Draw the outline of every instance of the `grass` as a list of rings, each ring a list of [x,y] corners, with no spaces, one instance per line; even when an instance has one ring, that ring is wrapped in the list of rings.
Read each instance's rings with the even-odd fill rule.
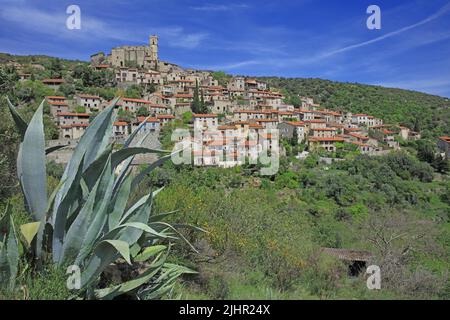
[[[12,292],[0,291],[0,300],[65,300],[70,298],[72,294],[67,288],[66,283],[67,279],[67,275],[65,274],[65,270],[56,268],[52,266],[46,266],[42,271],[35,273],[28,269],[23,270],[21,275],[17,278],[16,289]]]

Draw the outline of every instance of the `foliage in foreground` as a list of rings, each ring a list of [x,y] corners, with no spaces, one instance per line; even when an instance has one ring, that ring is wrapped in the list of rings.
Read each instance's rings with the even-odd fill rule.
[[[74,285],[79,287],[75,295],[84,298],[110,299],[130,292],[142,299],[155,299],[170,291],[177,277],[192,270],[167,262],[167,258],[174,242],[183,237],[174,227],[163,220],[173,212],[155,214],[153,207],[154,198],[162,189],[145,194],[136,202],[130,201],[131,196],[145,176],[172,155],[165,155],[136,175],[131,174],[131,164],[135,155],[146,153],[165,153],[164,151],[145,148],[139,145],[146,137],[137,136],[140,128],[133,132],[122,148],[115,151],[110,141],[116,100],[96,117],[78,143],[59,183],[51,196],[47,197],[46,155],[59,148],[45,149],[43,121],[43,102],[38,109],[28,125],[8,101],[10,112],[22,137],[17,162],[17,171],[27,210],[31,222],[20,225],[20,234],[16,231],[9,207],[1,221],[0,268],[0,281],[3,291],[11,292],[17,290],[15,285],[21,258],[25,262],[23,268],[30,268],[37,275],[42,275],[42,268],[49,265],[56,270],[65,270],[69,266],[77,266],[80,270],[80,278],[74,280]],[[119,271],[123,275],[118,279],[107,275]],[[129,147],[134,138],[141,139],[134,147]]]
[[[272,177],[260,177],[245,167],[225,169],[217,168],[193,168],[168,164],[154,172],[153,182],[169,186],[157,198],[156,205],[160,210],[180,209],[180,215],[172,218],[197,224],[208,230],[209,234],[191,234],[189,238],[207,258],[199,259],[184,252],[177,252],[177,256],[188,265],[195,265],[200,273],[181,284],[177,289],[187,298],[256,299],[448,299],[450,284],[449,270],[450,222],[450,184],[447,176],[439,180],[433,179],[433,168],[405,152],[395,152],[381,157],[358,156],[354,159],[329,165],[314,164],[292,158],[282,162],[278,174]],[[374,262],[382,268],[382,291],[368,291],[364,272],[357,278],[347,276],[348,265],[320,254],[320,247],[368,250],[374,254]]]

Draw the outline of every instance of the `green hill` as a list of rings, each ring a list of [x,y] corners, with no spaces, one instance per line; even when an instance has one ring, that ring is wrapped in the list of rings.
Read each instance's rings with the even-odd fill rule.
[[[450,133],[450,99],[414,91],[350,83],[344,83],[318,79],[264,77],[259,79],[267,82],[271,87],[279,88],[288,95],[289,103],[298,104],[298,95],[312,97],[324,107],[335,110],[357,113],[366,113],[384,119],[386,123],[401,124],[417,131],[421,131],[425,137],[434,137]]]
[[[0,53],[0,64],[6,63],[12,61],[23,64],[40,64],[44,66],[49,66],[52,62],[56,61],[60,61],[64,65],[69,66],[67,67],[72,67],[80,63],[86,63],[85,61],[64,59],[42,55],[14,55],[6,53]]]
[[[189,247],[180,243],[174,243],[170,262],[186,265],[199,272],[179,281],[175,290],[166,298],[222,299],[450,299],[450,180],[444,169],[439,171],[422,160],[435,159],[433,143],[422,140],[404,144],[403,150],[378,157],[370,157],[351,151],[346,154],[346,160],[324,165],[313,151],[305,161],[295,158],[300,146],[292,146],[285,140],[286,156],[281,157],[278,172],[272,176],[259,176],[260,164],[228,168],[199,167],[167,163],[147,176],[133,195],[133,199],[140,199],[152,188],[164,187],[152,205],[155,213],[178,213],[168,219],[182,229],[183,234],[201,253],[195,255]],[[327,108],[355,112],[363,112],[382,118],[387,122],[405,124],[431,137],[449,133],[449,99],[416,92],[356,84],[340,83],[317,79],[298,79],[264,78],[271,87],[284,91],[290,103],[299,105],[299,96],[310,96]],[[28,222],[15,172],[19,137],[2,95],[19,96],[24,107],[20,110],[28,120],[36,104],[52,91],[37,80],[25,85],[0,68],[0,121],[0,214],[11,203],[14,220],[23,223]],[[383,271],[382,290],[367,290],[364,269],[358,277],[349,275],[349,264],[324,253],[323,248],[333,248],[369,251]],[[74,76],[77,62],[39,56],[46,69],[30,68],[39,79],[45,76],[73,77],[73,90],[88,92],[98,89],[96,81],[105,77],[95,78],[81,66],[83,79]],[[32,297],[65,299],[65,278],[56,274],[29,277],[29,268],[21,271],[21,281]],[[61,166],[51,162],[47,165],[49,194],[56,188],[63,171]],[[23,63],[18,57],[0,54],[0,62],[17,61]],[[47,112],[46,117],[46,129],[53,122]],[[222,81],[228,75],[215,73]],[[201,227],[206,233],[187,225]]]
[[[278,89],[287,94],[288,102],[296,105],[300,104],[299,96],[310,96],[324,107],[335,110],[357,113],[366,113],[381,118],[387,123],[402,124],[416,131],[421,131],[425,139],[450,134],[450,99],[419,92],[413,91],[352,83],[345,83],[313,78],[296,78],[260,77],[259,79],[267,82],[270,87]],[[40,64],[51,70],[56,65],[61,72],[44,72],[43,76],[64,76],[78,65],[87,63],[83,61],[62,59],[41,55],[22,56],[0,53],[0,64],[14,61],[23,64]],[[215,72],[215,75],[229,76],[221,72]]]

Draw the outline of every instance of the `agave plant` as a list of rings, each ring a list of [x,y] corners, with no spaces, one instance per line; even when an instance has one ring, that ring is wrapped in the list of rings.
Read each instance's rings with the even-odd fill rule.
[[[162,189],[151,191],[134,203],[130,203],[130,196],[147,174],[172,156],[166,151],[146,148],[141,146],[146,137],[138,134],[145,121],[129,136],[122,148],[115,150],[110,140],[115,114],[114,110],[117,99],[97,115],[79,141],[56,189],[51,196],[47,196],[46,155],[60,147],[45,149],[43,121],[43,101],[28,124],[20,116],[8,99],[8,107],[22,137],[17,160],[17,173],[24,196],[26,208],[33,222],[20,227],[33,264],[37,267],[49,258],[57,267],[78,266],[80,271],[80,289],[77,295],[87,298],[110,299],[128,292],[136,293],[140,298],[157,298],[170,290],[180,274],[194,272],[184,267],[168,263],[166,259],[174,242],[181,239],[190,245],[179,231],[163,220],[173,212],[156,214],[152,209],[153,199]],[[140,267],[139,275],[135,278],[111,287],[99,288],[100,277],[107,267],[118,261],[132,265],[138,263]],[[0,268],[9,265],[8,279],[14,278],[17,273],[18,254],[17,239],[12,223],[9,223],[8,232],[0,234],[3,238],[0,254]],[[135,176],[131,171],[131,166],[134,156],[146,153],[157,153],[162,156]],[[137,138],[137,143],[130,145]],[[8,280],[12,286],[13,280]]]
[[[19,259],[19,246],[18,239],[10,213],[10,207],[8,204],[6,212],[0,220],[0,284],[9,290],[13,289],[15,285],[15,282],[18,271]]]

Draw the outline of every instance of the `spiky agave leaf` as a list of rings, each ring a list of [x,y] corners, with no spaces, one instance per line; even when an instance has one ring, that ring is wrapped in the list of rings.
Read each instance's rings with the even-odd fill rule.
[[[27,129],[28,124],[27,123],[20,115],[10,101],[8,97],[6,97],[8,107],[14,121],[18,130],[22,137],[23,140],[23,138]]]
[[[100,155],[104,152],[108,145],[112,130],[112,124],[114,120],[113,113],[115,105],[118,100],[116,97],[107,108],[97,115],[81,138],[75,149],[63,175],[62,179],[65,179],[65,183],[56,196],[54,206],[52,218],[53,229],[54,228],[52,245],[53,249],[53,260],[59,263],[66,230],[66,224],[70,208],[79,195],[74,195],[74,192],[82,193],[79,187],[79,179],[81,175],[96,159]]]
[[[87,287],[99,276],[108,265],[117,259],[118,253],[116,249],[111,246],[98,245],[87,263],[84,271],[82,271],[81,278],[81,283],[82,287]],[[141,227],[136,227],[136,225],[128,225],[121,229],[111,237],[109,236],[101,240],[116,240],[125,241],[130,247],[135,244],[144,232]],[[150,215],[153,197],[149,196],[141,207],[128,216],[123,223],[140,223],[144,226],[147,222]]]
[[[183,274],[193,274],[198,273],[188,268],[181,266],[173,264],[168,263],[164,263],[161,269],[160,275],[146,288],[141,289],[138,293],[138,296],[144,299],[149,300],[161,298],[161,297],[169,292],[173,289],[176,280]]]
[[[112,287],[96,290],[95,291],[95,295],[97,299],[101,299],[108,300],[112,299],[117,296],[127,293],[136,289],[140,287],[156,276],[161,269],[163,267],[169,253],[169,250],[166,250],[166,254],[162,256],[162,251],[158,256],[147,268],[141,275],[134,279],[120,284]]]
[[[33,250],[38,259],[41,253],[43,230],[47,206],[47,185],[46,168],[45,145],[43,122],[43,108],[44,102],[42,102],[36,111],[27,128],[24,135],[23,141],[20,145],[17,163],[17,172],[21,187],[25,197],[26,207],[34,222],[41,222],[39,231],[36,237],[36,242]]]
[[[170,158],[171,154],[164,156],[144,170],[140,175],[134,177],[129,170],[135,155],[147,153],[166,153],[162,150],[145,148],[140,146],[147,136],[143,136],[134,147],[128,147],[143,124],[130,136],[121,150],[115,152],[109,143],[114,117],[113,111],[116,100],[96,117],[80,140],[57,188],[49,201],[45,198],[46,208],[43,215],[50,210],[47,203],[53,204],[50,222],[53,227],[53,243],[53,260],[59,264],[75,263],[82,267],[82,287],[91,296],[95,292],[93,287],[106,267],[121,256],[130,263],[140,253],[139,260],[151,257],[159,252],[159,264],[152,264],[149,270],[139,277],[110,290],[96,292],[97,298],[110,298],[129,291],[133,291],[153,278],[158,279],[158,294],[164,293],[179,273],[167,272],[167,265],[161,257],[163,245],[157,244],[177,240],[179,236],[169,225],[155,223],[164,215],[152,215],[152,207],[153,199],[162,189],[152,192],[127,208],[130,196],[141,180],[155,168]],[[30,146],[29,132],[39,132],[39,141],[35,147],[40,155],[36,169],[39,173],[40,181],[44,180],[46,151],[44,147],[41,104],[29,126],[10,108],[17,125],[24,128],[24,140],[19,151],[18,171],[22,177],[31,172],[29,165],[30,155]],[[45,222],[24,227],[28,241],[32,240],[36,225],[45,226]],[[4,248],[13,247],[12,237],[7,239],[5,234],[5,240],[9,243],[1,246],[0,261],[5,255]],[[26,201],[36,206],[36,197],[33,193]],[[30,190],[28,183],[23,183],[25,196]],[[114,173],[119,164],[123,164],[117,177]],[[48,153],[60,147],[47,149]],[[166,281],[162,274],[170,275]],[[151,217],[157,218],[150,221]]]

